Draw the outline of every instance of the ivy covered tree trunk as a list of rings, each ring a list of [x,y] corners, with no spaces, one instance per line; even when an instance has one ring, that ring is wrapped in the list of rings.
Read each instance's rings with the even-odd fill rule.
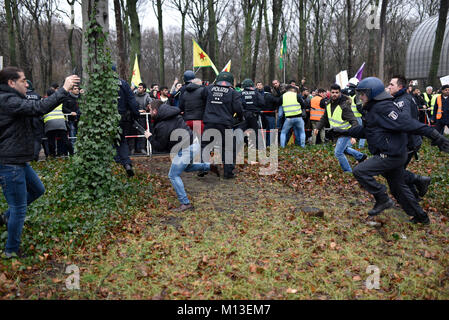
[[[80,120],[76,148],[76,153],[73,159],[72,169],[66,184],[66,188],[76,194],[78,201],[108,197],[120,188],[122,184],[112,175],[113,157],[115,153],[114,145],[119,133],[119,124],[120,116],[117,109],[118,83],[117,75],[112,69],[112,61],[109,50],[106,46],[107,42],[107,35],[98,21],[95,14],[97,10],[97,1],[89,1],[87,9],[91,13],[90,18],[86,25],[85,35],[87,51],[87,59],[85,67],[89,80],[86,88],[86,94],[81,97],[80,108],[83,112]]]

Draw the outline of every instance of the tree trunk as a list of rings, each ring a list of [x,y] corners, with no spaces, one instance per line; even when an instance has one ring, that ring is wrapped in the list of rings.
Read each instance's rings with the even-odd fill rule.
[[[251,79],[256,80],[257,72],[257,67],[258,59],[260,44],[261,33],[263,20],[263,12],[264,8],[266,5],[266,0],[259,0],[258,2],[259,12],[257,25],[256,32],[255,45],[253,58],[252,63]]]
[[[375,76],[377,72],[375,67],[376,63],[376,41],[378,30],[374,27],[373,27],[367,32],[369,32],[368,49],[368,57],[366,67],[367,65],[367,74],[371,76]],[[379,4],[379,0],[370,0],[370,2],[372,10],[376,10],[373,14],[377,15],[377,9]]]
[[[438,72],[440,61],[442,47],[444,39],[444,36],[446,28],[446,24],[449,7],[449,0],[441,0],[440,5],[438,24],[436,30],[435,41],[433,49],[432,58],[429,72],[428,81],[431,85],[438,88],[440,84],[438,78]]]
[[[307,43],[306,34],[307,21],[305,21],[304,14],[304,0],[299,0],[299,7],[298,5],[299,13],[299,18],[300,34],[298,44],[298,70],[297,75],[298,81],[303,77],[305,76],[305,44]]]
[[[159,44],[159,80],[161,85],[165,85],[165,67],[164,62],[165,64],[164,49],[164,42],[163,23],[162,2],[162,0],[157,0],[157,18],[158,22]]]
[[[12,13],[11,0],[5,0],[6,20],[8,29],[9,51],[9,65],[11,66],[15,66],[17,65],[16,56],[16,50],[14,30],[13,16]]]
[[[241,76],[245,79],[250,77],[251,59],[251,51],[252,47],[251,40],[252,29],[254,17],[254,13],[255,2],[251,0],[243,0],[241,4],[242,5],[242,9],[244,16],[244,23],[243,46],[242,62],[241,71]]]
[[[348,71],[347,69],[349,75],[352,75],[352,56],[353,52],[352,43],[352,5],[351,0],[346,0],[347,18],[347,67]]]
[[[186,60],[185,55],[186,57],[185,50],[185,28],[186,12],[183,12],[181,15],[182,19],[181,26],[181,72],[182,74],[185,70],[186,66]]]
[[[209,56],[212,62],[218,64],[218,47],[217,40],[216,15],[214,5],[215,0],[208,0],[208,12],[209,16],[208,25],[208,46]],[[213,81],[216,77],[215,71],[211,68],[209,68],[209,81]]]
[[[102,28],[103,33],[109,32],[109,25],[108,4],[108,0],[82,0],[82,10],[83,26],[83,30],[87,30],[87,23],[89,22],[91,13],[93,12],[94,8],[96,8],[96,17],[97,21]],[[86,42],[85,35],[83,32],[82,57],[83,68],[82,66],[83,80],[84,83],[87,87],[88,77],[88,64],[87,46]]]
[[[272,23],[272,31],[271,33],[268,25],[268,21],[267,8],[264,12],[265,24],[268,46],[268,51],[269,60],[268,62],[269,66],[268,73],[269,81],[274,80],[275,76],[275,71],[276,63],[275,59],[278,42],[278,31],[281,18],[282,14],[282,8],[283,0],[273,0],[272,15],[273,18]]]
[[[69,28],[68,37],[68,45],[70,54],[71,62],[71,67],[72,71],[77,71],[76,68],[75,54],[73,46],[73,36],[75,21],[75,13],[74,6],[75,0],[67,0],[67,3],[70,5],[71,9],[71,16],[70,14],[71,19],[71,23]]]
[[[130,70],[133,70],[136,56],[137,55],[139,65],[140,67],[141,49],[141,38],[140,25],[139,18],[137,12],[137,0],[127,0],[127,9],[130,20],[131,30],[130,63]]]
[[[124,79],[128,79],[128,68],[125,49],[124,42],[124,35],[122,19],[121,9],[119,0],[114,0],[114,9],[116,25],[117,35],[118,60],[117,68],[120,78]]]
[[[28,55],[26,42],[24,38],[24,33],[22,32],[22,28],[20,23],[19,10],[17,1],[14,1],[11,3],[12,7],[12,13],[14,18],[15,24],[15,36],[18,41],[19,48],[20,64],[21,68],[24,70],[25,74],[28,79],[33,79],[33,74],[32,61],[28,60]]]
[[[386,25],[386,12],[388,4],[388,0],[382,0],[381,14],[380,19],[380,31],[381,37],[380,41],[379,60],[379,77],[383,82],[385,79],[385,50],[386,34],[387,30]]]

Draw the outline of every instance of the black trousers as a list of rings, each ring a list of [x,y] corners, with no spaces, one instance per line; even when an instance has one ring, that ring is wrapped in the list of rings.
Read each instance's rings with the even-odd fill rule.
[[[224,165],[224,176],[230,176],[234,173],[232,172],[235,167],[236,158],[236,154],[237,142],[235,137],[233,140],[233,148],[226,148],[225,136],[225,130],[232,129],[231,127],[219,124],[212,124],[204,123],[204,130],[203,135],[209,129],[215,129],[219,131],[221,135],[221,150],[220,150],[222,157],[222,162]],[[207,140],[205,142],[203,137],[202,142],[202,149],[203,149],[212,142]],[[232,153],[232,163],[226,163],[226,158],[230,159]],[[214,141],[218,145],[220,144],[219,141]]]
[[[389,186],[391,193],[401,206],[404,211],[410,216],[421,216],[425,215],[416,198],[404,180],[404,165],[407,160],[407,154],[395,157],[383,157],[377,155],[357,165],[353,170],[353,174],[362,187],[370,193],[377,199],[381,199],[386,196],[386,186],[376,181],[375,176],[381,175],[385,177]]]
[[[415,154],[415,152],[417,153],[419,149],[419,147],[417,150],[413,151],[409,151],[407,155],[407,159],[405,164],[404,167],[404,178],[405,182],[409,187],[412,192],[419,201],[419,197],[418,192],[415,185],[415,182],[418,177],[417,175],[406,169],[408,165],[411,161]]]
[[[125,139],[126,130],[130,128],[132,124],[124,122],[120,122],[120,126],[122,130],[120,136],[120,140],[116,140],[115,143],[116,154],[114,158],[117,164],[118,163],[122,164],[124,166],[128,164],[132,166],[132,162],[129,156],[129,147],[126,138]]]
[[[442,123],[441,121],[437,121],[436,124],[436,128],[435,128],[440,134],[444,134],[444,128],[447,126],[449,129],[449,125],[447,124]]]
[[[74,154],[73,146],[72,145],[69,141],[66,130],[54,130],[46,132],[46,135],[48,139],[49,155],[51,156],[55,156],[56,154],[56,138],[60,138],[62,142],[62,146],[64,144],[65,150],[61,150],[63,148],[58,148],[57,154],[58,156],[65,155],[66,155],[66,150],[68,150],[69,154],[72,155]]]

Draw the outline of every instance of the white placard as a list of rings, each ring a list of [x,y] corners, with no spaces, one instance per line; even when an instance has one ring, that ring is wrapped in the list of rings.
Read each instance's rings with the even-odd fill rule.
[[[441,78],[440,79],[442,86],[447,85],[449,85],[449,75]]]
[[[349,83],[348,74],[347,70],[343,70],[345,71],[342,71],[338,74],[336,76],[336,82],[342,89],[345,88],[348,83]]]
[[[4,69],[3,68],[3,56],[0,56],[0,70]]]

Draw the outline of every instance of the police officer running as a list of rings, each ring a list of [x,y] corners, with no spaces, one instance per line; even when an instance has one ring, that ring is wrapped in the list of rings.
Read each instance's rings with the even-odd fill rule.
[[[388,87],[389,93],[394,96],[394,101],[401,112],[405,112],[413,119],[419,120],[419,115],[418,106],[412,95],[406,92],[406,80],[404,76],[398,75],[392,78]],[[414,174],[406,169],[404,172],[404,179],[410,189],[418,200],[425,195],[431,182],[431,178]],[[422,143],[422,136],[410,134],[408,136],[407,150],[408,156],[404,168],[406,168],[414,156],[417,155]]]
[[[404,180],[404,166],[407,160],[407,151],[408,133],[428,136],[443,151],[449,153],[449,140],[440,134],[434,129],[411,118],[407,112],[402,112],[392,100],[394,98],[387,92],[381,80],[373,76],[362,80],[359,84],[357,90],[366,112],[365,126],[357,126],[347,130],[333,129],[334,132],[358,138],[367,138],[369,150],[374,156],[356,166],[353,172],[354,176],[363,188],[373,195],[376,201],[374,208],[368,212],[368,216],[375,216],[393,206],[393,201],[388,197],[385,186],[376,181],[375,176],[382,175],[386,178],[392,194],[407,214],[412,217],[411,222],[416,223],[429,224],[430,220],[419,204],[417,200]]]

